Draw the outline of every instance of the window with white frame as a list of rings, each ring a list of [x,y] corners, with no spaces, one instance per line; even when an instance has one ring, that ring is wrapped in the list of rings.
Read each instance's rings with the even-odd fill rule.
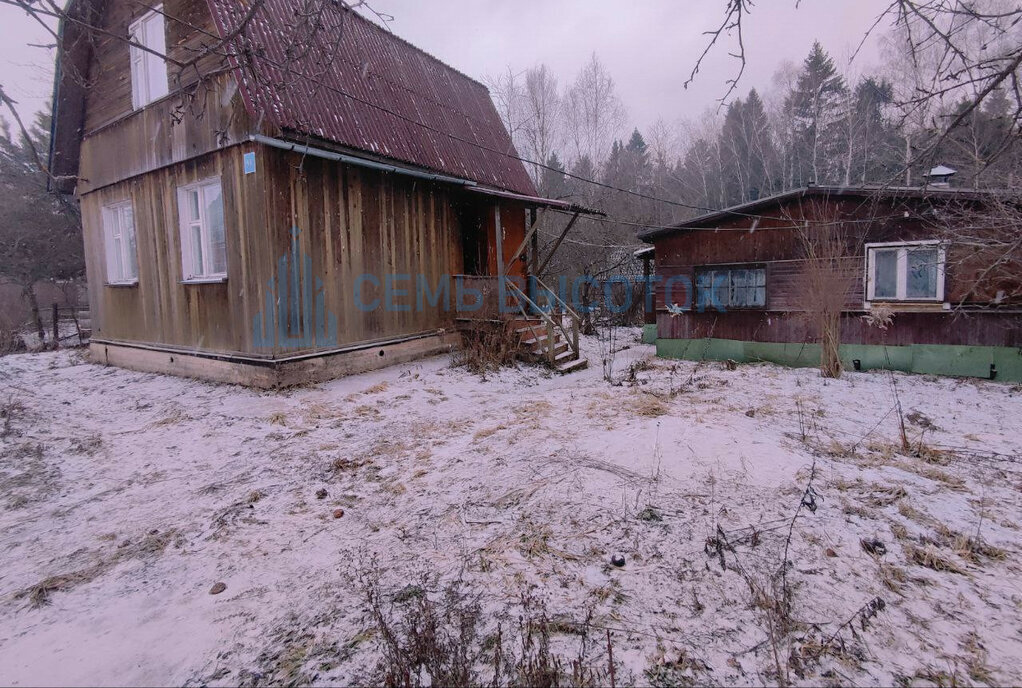
[[[939,240],[907,243],[866,244],[867,264],[866,268],[867,290],[867,301],[928,301],[937,302],[944,300],[945,251]]]
[[[169,90],[166,60],[166,39],[164,18],[161,6],[144,15],[129,26],[132,93],[133,108],[138,109],[168,94]]]
[[[181,235],[183,275],[185,281],[198,281],[224,279],[227,274],[227,265],[223,197],[219,179],[205,181],[179,188],[178,197]]]
[[[132,205],[130,201],[105,206],[102,211],[105,242],[106,248],[107,280],[108,284],[136,284],[138,279],[137,253]]]

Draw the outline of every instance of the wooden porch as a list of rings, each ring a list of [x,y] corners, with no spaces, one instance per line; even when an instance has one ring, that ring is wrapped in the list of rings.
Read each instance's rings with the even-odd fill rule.
[[[455,298],[455,319],[459,329],[472,330],[486,324],[502,325],[509,321],[519,342],[519,359],[531,362],[542,363],[563,374],[586,368],[589,362],[581,356],[579,343],[580,317],[571,307],[537,278],[531,276],[528,287],[519,279],[508,277],[464,275],[453,275],[455,294],[471,295],[472,301]]]

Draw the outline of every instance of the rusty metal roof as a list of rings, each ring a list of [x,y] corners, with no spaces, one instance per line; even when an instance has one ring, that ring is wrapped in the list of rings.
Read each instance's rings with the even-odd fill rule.
[[[265,0],[245,24],[251,4],[231,0],[207,0],[222,37],[238,34],[231,42],[233,60],[252,120],[281,133],[293,132],[521,194],[535,195],[535,189],[491,100],[487,88],[339,3],[323,2],[312,15],[302,11],[308,5],[298,0]]]

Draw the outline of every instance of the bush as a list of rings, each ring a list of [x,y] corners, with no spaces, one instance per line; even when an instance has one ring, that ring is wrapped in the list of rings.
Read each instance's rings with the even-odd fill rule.
[[[514,319],[506,318],[496,322],[475,322],[475,329],[462,331],[462,347],[454,354],[454,364],[465,368],[474,373],[481,375],[498,370],[503,367],[513,366],[521,349],[521,338],[516,332]]]

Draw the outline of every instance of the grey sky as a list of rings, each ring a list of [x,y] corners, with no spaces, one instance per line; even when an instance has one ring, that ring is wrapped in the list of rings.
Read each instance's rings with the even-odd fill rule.
[[[563,85],[571,81],[583,62],[595,51],[611,73],[628,112],[629,126],[646,127],[659,116],[669,122],[695,117],[716,104],[737,63],[726,56],[729,45],[719,46],[687,91],[682,85],[706,42],[702,32],[721,22],[724,0],[556,0],[372,0],[373,8],[395,17],[389,28],[399,35],[477,79],[512,68],[516,73],[542,61],[550,66]],[[773,73],[785,61],[801,62],[815,38],[822,41],[842,70],[862,36],[890,0],[803,0],[798,10],[794,0],[760,0],[746,25],[747,69],[739,90],[769,87]],[[27,46],[31,43],[48,43],[51,39],[37,24],[10,6],[0,7],[0,82],[21,105],[23,116],[43,106],[52,90],[52,51]],[[877,56],[872,45],[851,69],[856,72],[869,71]]]

